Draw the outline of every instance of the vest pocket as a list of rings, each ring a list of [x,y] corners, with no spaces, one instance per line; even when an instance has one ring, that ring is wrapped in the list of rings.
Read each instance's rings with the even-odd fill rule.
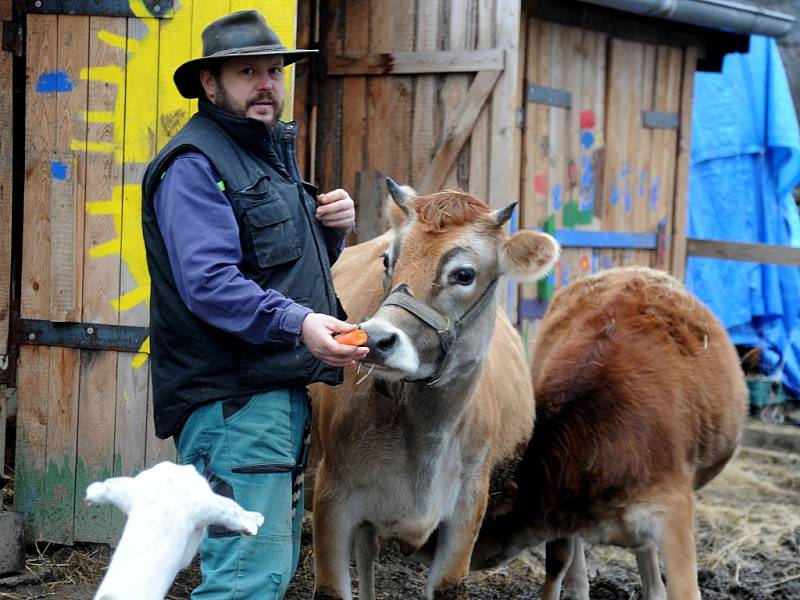
[[[272,189],[256,195],[246,193],[246,202],[243,202],[244,218],[247,223],[253,248],[259,268],[267,268],[299,258],[301,254],[301,250],[298,233],[295,225],[291,220],[291,212],[286,203]]]

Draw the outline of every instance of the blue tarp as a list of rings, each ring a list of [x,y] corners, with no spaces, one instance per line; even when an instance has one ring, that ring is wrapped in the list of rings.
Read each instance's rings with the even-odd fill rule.
[[[800,132],[784,69],[776,43],[772,38],[752,36],[749,53],[726,55],[721,73],[697,73],[693,110],[691,167],[689,181],[689,236],[694,238],[800,246],[800,221],[791,191],[800,181]],[[736,344],[762,347],[762,369],[769,375],[779,377],[791,392],[800,395],[800,268],[691,257],[687,269],[687,285],[720,318]]]

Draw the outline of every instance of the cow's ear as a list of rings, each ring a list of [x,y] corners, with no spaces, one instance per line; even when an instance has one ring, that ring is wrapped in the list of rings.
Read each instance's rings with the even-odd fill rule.
[[[504,273],[520,279],[539,279],[548,273],[559,256],[560,250],[558,242],[551,236],[545,233],[525,230],[516,233],[507,240],[501,253],[500,267]]]
[[[417,196],[415,190],[408,186],[401,186],[387,176],[387,186],[389,193],[385,207],[386,215],[390,225],[393,229],[398,229],[404,225],[412,216],[411,208],[413,199]]]

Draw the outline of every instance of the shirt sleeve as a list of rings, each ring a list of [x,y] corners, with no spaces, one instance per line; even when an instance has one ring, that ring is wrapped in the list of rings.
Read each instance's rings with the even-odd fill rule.
[[[178,156],[167,169],[154,197],[156,217],[166,248],[179,295],[191,312],[211,325],[253,344],[298,345],[303,320],[312,310],[271,289],[264,290],[252,280],[246,278],[238,267],[243,258],[237,221],[228,199],[217,185],[221,179],[206,158],[201,153],[189,152]]]

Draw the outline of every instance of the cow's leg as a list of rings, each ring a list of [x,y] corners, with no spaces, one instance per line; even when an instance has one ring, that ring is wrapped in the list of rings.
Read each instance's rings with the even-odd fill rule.
[[[374,567],[374,563],[379,551],[379,547],[377,535],[375,528],[370,525],[361,525],[356,528],[354,547],[359,580],[359,596],[360,600],[375,600]]]
[[[314,600],[351,600],[350,551],[353,540],[354,525],[348,512],[346,502],[324,493],[327,488],[321,471],[318,476],[313,508],[313,551],[315,575]]]
[[[585,554],[585,545],[581,537],[575,535],[574,539],[572,559],[565,575],[564,584],[567,597],[576,600],[589,600],[589,585]]]
[[[642,600],[667,600],[667,592],[661,577],[658,559],[657,548],[653,543],[643,548],[637,549],[635,553],[642,583]]]
[[[436,545],[427,583],[427,597],[439,600],[465,600],[468,596],[465,580],[468,574],[472,550],[486,510],[488,495],[488,470],[481,479],[475,482],[471,489],[464,492],[467,501],[459,503],[456,510],[457,519],[441,522],[437,531]]]
[[[546,547],[546,555],[545,564],[546,574],[542,592],[542,600],[559,600],[560,598],[562,585],[565,575],[571,564],[572,563],[576,537],[568,537],[547,542]]]
[[[700,600],[700,595],[697,578],[696,549],[694,539],[693,493],[687,483],[685,491],[675,492],[665,499],[665,514],[663,520],[661,542],[666,576],[667,600]]]

